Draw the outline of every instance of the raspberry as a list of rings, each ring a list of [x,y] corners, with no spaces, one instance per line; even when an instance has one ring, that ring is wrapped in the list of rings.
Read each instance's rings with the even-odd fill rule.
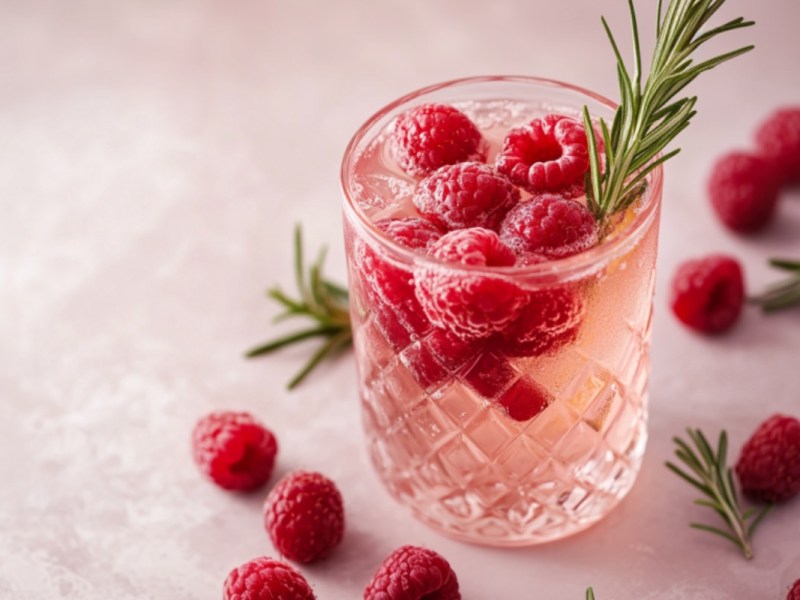
[[[461,600],[459,585],[455,574],[447,561],[440,555],[432,550],[408,545],[396,550],[384,560],[364,592],[364,600]]]
[[[361,240],[357,240],[354,253],[357,267],[362,275],[375,319],[378,326],[395,351],[403,349],[415,339],[429,331],[431,326],[415,295],[412,271],[385,258]],[[410,217],[398,219],[385,219],[377,221],[375,225],[392,240],[404,248],[423,251],[441,237],[442,233],[438,226],[420,218]]]
[[[759,127],[756,134],[756,139],[761,155],[775,165],[782,183],[800,183],[800,107],[787,107],[776,111],[765,121]]]
[[[501,240],[519,255],[534,254],[553,259],[565,258],[586,250],[598,241],[598,227],[594,217],[586,206],[576,201],[549,194],[543,194],[516,206],[507,214],[500,228]]]
[[[485,161],[487,146],[477,128],[468,117],[454,107],[440,104],[426,104],[411,109],[399,116],[395,121],[393,131],[395,156],[401,168],[408,174],[414,176],[424,176],[443,166],[470,160]]]
[[[310,586],[303,576],[288,564],[266,557],[261,557],[252,560],[232,570],[226,579],[223,588],[223,600],[315,600],[315,596]]]
[[[449,230],[471,227],[482,227],[496,230],[508,210],[520,200],[520,191],[491,167],[477,162],[467,162],[442,167],[426,178],[418,185],[413,198],[414,204],[421,214]]]
[[[513,324],[501,335],[496,338],[495,345],[507,355],[522,357],[535,357],[555,352],[576,339],[585,311],[585,304],[578,286],[561,286],[529,293],[528,301]]]
[[[496,160],[496,165],[499,172],[506,176],[515,184],[534,194],[544,192],[557,192],[566,197],[576,197],[584,192],[584,179],[589,167],[588,141],[583,124],[577,120],[563,115],[549,114],[541,118],[534,119],[527,125],[512,129],[504,140],[503,147]]]
[[[417,296],[429,319],[435,326],[446,329],[465,339],[475,339],[487,337],[503,328],[513,321],[527,299],[524,291],[506,278],[476,272],[466,269],[462,271],[446,266],[428,266],[420,269],[415,277]],[[513,253],[500,240],[495,232],[481,228],[470,228],[450,232],[432,245],[430,251],[433,257],[441,261],[472,267],[513,266],[515,259]]]
[[[772,416],[760,425],[743,447],[736,466],[736,472],[744,492],[748,497],[765,502],[783,502],[800,493],[800,421],[793,417],[778,414]]]
[[[407,348],[400,356],[402,361],[422,387],[429,390],[436,388],[451,378],[476,359],[482,350],[482,340],[464,340],[446,330],[436,328],[426,335],[423,340]]]
[[[276,549],[284,556],[297,562],[308,563],[326,557],[341,542],[344,531],[344,512],[342,496],[334,483],[319,473],[296,471],[285,476],[268,495],[264,507],[264,524]]]
[[[526,377],[518,380],[496,400],[511,418],[521,422],[530,420],[546,408],[553,400],[552,396],[543,388]]]
[[[735,152],[723,156],[714,166],[708,186],[711,204],[720,220],[730,229],[742,233],[751,233],[759,230],[766,226],[774,214],[778,196],[778,182],[774,168],[767,160],[757,156],[741,152]]]
[[[690,328],[705,333],[717,333],[725,331],[734,325],[741,314],[744,298],[744,287],[742,271],[738,262],[733,258],[721,255],[712,255],[707,257],[685,262],[679,266],[672,280],[672,309],[677,318]]]
[[[221,487],[228,490],[251,491],[263,485],[271,477],[278,448],[275,436],[251,415],[244,412],[218,411],[207,415],[198,421],[192,433],[193,457],[200,470]]]
[[[800,579],[797,579],[792,586],[785,600],[800,600]]]

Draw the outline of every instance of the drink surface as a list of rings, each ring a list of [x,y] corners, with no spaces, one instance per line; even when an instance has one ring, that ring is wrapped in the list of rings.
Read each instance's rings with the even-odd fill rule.
[[[361,215],[347,209],[345,223],[351,293],[351,308],[364,423],[372,462],[390,492],[424,521],[459,539],[493,545],[528,545],[560,538],[584,529],[607,514],[631,488],[640,465],[646,441],[646,406],[652,299],[657,238],[657,208],[644,222],[638,216],[649,197],[618,217],[600,245],[619,237],[626,242],[579,269],[542,269],[509,276],[532,297],[559,298],[565,289],[572,304],[561,307],[575,324],[566,342],[527,356],[505,351],[516,343],[510,337],[488,346],[442,343],[441,331],[430,324],[413,295],[414,280],[427,258],[410,256],[368,234],[360,221],[419,216],[411,199],[419,179],[405,174],[394,160],[390,130],[385,128],[368,141],[352,161],[350,194]],[[488,144],[487,164],[492,164],[509,129],[548,113],[579,114],[566,106],[544,102],[485,100],[451,103],[471,118]],[[406,299],[387,298],[364,273],[360,259],[368,251],[394,267],[393,273],[411,292]],[[531,395],[546,399],[532,417],[513,408]],[[531,197],[523,191],[522,203]]]

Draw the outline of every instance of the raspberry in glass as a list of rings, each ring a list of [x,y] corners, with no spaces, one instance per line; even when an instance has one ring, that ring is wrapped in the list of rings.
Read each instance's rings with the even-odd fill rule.
[[[544,289],[529,293],[527,302],[509,328],[495,338],[495,345],[508,356],[523,357],[535,357],[553,353],[575,340],[579,332],[585,313],[585,305],[580,286],[565,286]]]
[[[442,167],[421,181],[416,188],[413,199],[414,204],[422,215],[446,229],[451,230],[472,227],[481,227],[496,230],[506,214],[520,199],[520,191],[493,168],[485,164],[476,162],[466,162]]]
[[[508,212],[500,228],[500,239],[518,255],[532,254],[553,259],[565,258],[582,252],[596,244],[598,239],[598,226],[594,217],[586,206],[577,201],[550,194],[543,194],[534,197],[530,200],[518,204]]]
[[[686,261],[679,266],[672,280],[671,293],[671,304],[673,312],[678,319],[690,328],[703,333],[715,334],[728,330],[737,322],[742,311],[744,300],[744,286],[742,270],[736,259],[722,255],[712,255],[699,259]]]
[[[800,420],[790,416],[777,414],[772,416],[759,426],[743,447],[735,468],[744,493],[752,499],[765,502],[785,502],[800,493]]]
[[[528,296],[519,286],[506,277],[479,272],[457,271],[451,266],[428,265],[418,269],[415,277],[417,297],[431,322],[437,327],[448,330],[464,339],[475,339],[484,338],[504,329],[513,321],[526,302]],[[470,228],[449,232],[431,246],[430,253],[434,259],[457,266],[479,267],[499,267],[514,266],[515,260],[513,252],[501,242],[495,231],[481,228]]]
[[[239,491],[251,491],[263,485],[271,477],[278,449],[277,440],[271,431],[266,428],[248,412],[218,411],[207,415],[198,421],[192,433],[192,447],[194,460],[200,470],[219,486],[225,489]]]
[[[756,140],[760,154],[774,165],[778,172],[781,182],[785,184],[795,184],[800,183],[800,106],[781,108],[772,113],[759,127],[756,134]]]
[[[441,104],[425,104],[409,110],[398,117],[394,123],[393,131],[394,151],[395,157],[402,170],[413,176],[424,176],[443,166],[466,161],[486,161],[487,146],[479,130],[466,115],[452,106]]]
[[[304,577],[296,570],[286,563],[266,557],[260,557],[247,562],[231,571],[224,583],[223,590],[223,600],[316,600],[312,589]]]
[[[544,117],[533,119],[529,124],[512,129],[504,140],[502,149],[496,160],[497,169],[514,183],[531,193],[554,192],[564,197],[576,197],[584,192],[585,176],[589,168],[588,142],[583,123],[569,116],[554,114],[549,114]]]
[[[708,186],[710,201],[717,216],[729,229],[741,233],[752,233],[763,229],[771,220],[774,214],[778,198],[779,182],[773,165],[765,159],[755,155],[742,152],[733,152],[724,156],[714,164]]]
[[[364,593],[364,600],[460,600],[461,596],[456,575],[447,561],[440,554],[428,549],[407,545],[396,550],[384,560],[368,585]]]
[[[297,471],[288,474],[279,481],[267,497],[264,507],[264,524],[274,546],[282,555],[291,560],[302,563],[308,563],[327,557],[343,538],[345,522],[343,499],[334,482],[319,473],[313,472]]]

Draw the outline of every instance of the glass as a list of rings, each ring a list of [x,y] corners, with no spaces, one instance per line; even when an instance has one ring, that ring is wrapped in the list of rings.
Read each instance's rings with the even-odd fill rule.
[[[489,164],[507,129],[552,111],[579,117],[585,103],[594,118],[613,116],[614,104],[590,92],[555,81],[523,77],[485,77],[452,81],[415,92],[383,108],[358,131],[347,149],[342,166],[345,235],[355,352],[364,428],[372,464],[390,493],[423,521],[450,536],[470,542],[499,546],[524,546],[559,539],[585,529],[609,513],[632,487],[645,450],[652,302],[662,178],[660,167],[651,174],[643,199],[612,220],[600,244],[573,257],[522,267],[471,267],[440,263],[431,257],[409,251],[382,234],[373,222],[384,217],[416,214],[410,200],[416,181],[398,170],[390,153],[387,132],[394,117],[413,106],[431,102],[453,104],[471,117],[490,144]],[[566,311],[572,324],[558,340],[524,356],[508,351],[518,340],[506,338],[490,348],[457,343],[430,324],[414,294],[415,276],[428,269],[459,278],[492,277],[517,284],[541,307],[556,298],[556,311]],[[381,267],[391,290],[376,293],[371,268]],[[541,411],[531,417],[530,405],[539,402]]]

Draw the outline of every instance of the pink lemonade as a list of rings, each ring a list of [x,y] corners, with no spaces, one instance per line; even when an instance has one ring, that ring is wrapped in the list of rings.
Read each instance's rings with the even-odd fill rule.
[[[411,94],[381,111],[361,129],[349,146],[343,165],[345,233],[349,271],[351,313],[364,425],[371,461],[390,493],[423,521],[453,537],[472,542],[501,546],[530,545],[561,538],[586,528],[606,515],[629,492],[639,469],[645,447],[652,305],[662,170],[653,171],[643,196],[604,227],[599,243],[570,257],[518,266],[480,267],[447,264],[396,243],[374,224],[382,220],[420,216],[411,198],[423,177],[408,175],[396,162],[391,133],[394,119],[409,108],[429,102],[451,105],[472,119],[488,147],[485,163],[492,166],[509,130],[551,112],[578,118],[585,103],[594,118],[613,115],[611,102],[565,84],[530,78],[491,77],[455,81]],[[431,273],[457,278],[467,287],[477,278],[486,277],[521,290],[538,320],[565,323],[529,340],[523,352],[512,328],[498,332],[490,339],[471,340],[432,322],[420,300],[420,282]],[[382,281],[369,274],[376,264],[382,268]],[[523,190],[520,203],[532,196]]]

